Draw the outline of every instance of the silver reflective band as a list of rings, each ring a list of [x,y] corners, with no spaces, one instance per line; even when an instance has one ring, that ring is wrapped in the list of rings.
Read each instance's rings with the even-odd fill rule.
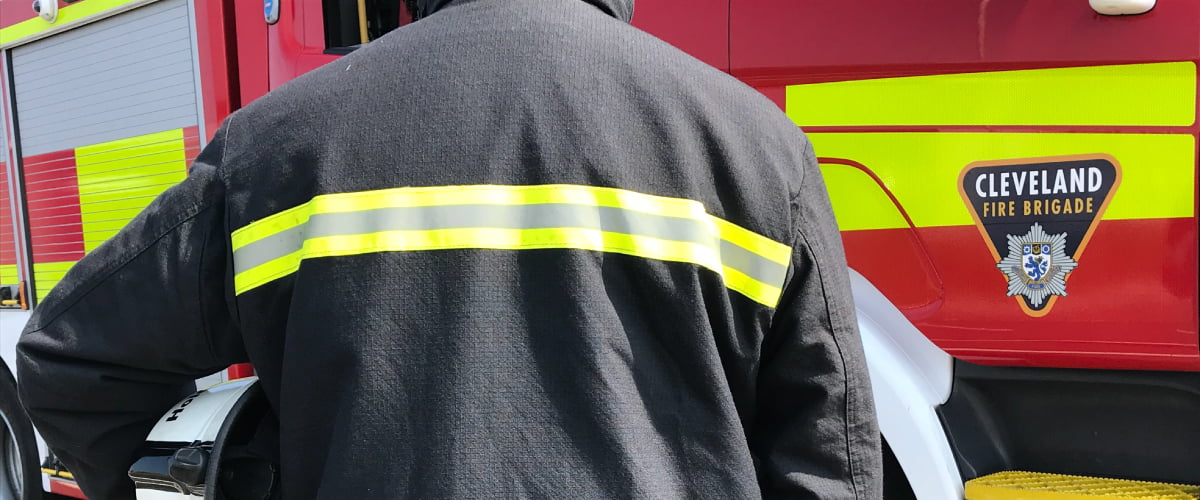
[[[329,236],[372,233],[387,231],[412,231],[475,227],[529,229],[573,227],[652,237],[665,240],[684,241],[710,247],[718,246],[722,263],[764,283],[783,283],[788,268],[760,257],[736,245],[719,239],[711,228],[697,220],[660,216],[611,207],[561,204],[540,204],[536,205],[470,205],[390,208],[357,212],[313,214],[306,223],[246,245],[234,252],[234,273],[239,273],[300,250],[306,239]]]
[[[570,185],[505,186],[482,185],[422,187],[321,195],[308,202],[246,225],[232,234],[236,292],[240,294],[297,271],[304,259],[385,252],[461,249],[525,250],[530,249],[571,249],[618,253],[662,261],[692,263],[720,274],[727,287],[771,308],[777,304],[791,260],[790,247],[708,214],[701,203],[692,200],[649,195],[613,188]]]

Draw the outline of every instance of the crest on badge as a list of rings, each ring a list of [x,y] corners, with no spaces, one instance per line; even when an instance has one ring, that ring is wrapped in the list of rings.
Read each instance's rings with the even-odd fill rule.
[[[1015,298],[1022,311],[1037,318],[1048,314],[1057,299],[1067,296],[1068,278],[1080,265],[1079,260],[1120,182],[1120,166],[1113,156],[1102,154],[982,161],[968,164],[960,174],[959,191],[992,255],[994,264],[1007,282],[1006,295]]]
[[[1067,233],[1048,235],[1039,223],[1034,223],[1029,232],[1021,236],[1007,235],[1009,254],[997,264],[997,268],[1008,276],[1008,296],[1023,295],[1033,307],[1041,307],[1050,295],[1067,296],[1065,276],[1077,267],[1077,262],[1065,253]]]

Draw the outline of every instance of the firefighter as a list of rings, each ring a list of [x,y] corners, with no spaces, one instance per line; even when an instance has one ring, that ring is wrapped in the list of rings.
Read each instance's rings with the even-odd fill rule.
[[[137,447],[164,412],[194,389],[192,380],[238,362],[252,361],[276,419],[283,498],[879,498],[881,489],[879,437],[840,238],[811,147],[803,134],[769,101],[750,88],[631,26],[632,0],[415,0],[416,21],[282,87],[232,115],[196,160],[186,180],[166,192],[114,238],[79,262],[36,310],[18,346],[21,393],[31,418],[91,499],[130,498],[133,489],[125,474]]]

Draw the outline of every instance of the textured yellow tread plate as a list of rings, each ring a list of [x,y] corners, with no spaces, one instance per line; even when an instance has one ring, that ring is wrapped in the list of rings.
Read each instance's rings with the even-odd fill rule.
[[[1006,471],[978,478],[967,482],[965,492],[965,500],[1097,500],[1114,498],[1132,500],[1200,500],[1200,486],[1148,482],[1016,471]]]

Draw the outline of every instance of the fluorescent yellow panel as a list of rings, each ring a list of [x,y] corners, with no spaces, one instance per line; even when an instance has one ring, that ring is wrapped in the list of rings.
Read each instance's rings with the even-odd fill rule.
[[[76,262],[71,260],[70,262],[58,262],[34,263],[34,279],[37,297],[39,301],[45,297],[55,285],[59,283],[66,273]]]
[[[87,18],[126,4],[131,3],[136,0],[90,0],[76,4],[61,7],[54,23],[48,23],[39,17],[31,19],[0,29],[0,45],[5,45],[50,29]]]
[[[90,224],[89,230],[85,233],[89,239],[94,237],[92,235],[104,232],[114,232],[118,231],[128,223],[129,219],[122,220],[114,220],[94,222]]]
[[[1101,153],[1111,154],[1120,163],[1123,177],[1103,218],[1109,220],[1192,217],[1195,213],[1195,140],[1193,136],[1180,134],[1062,134],[1037,133],[809,133],[817,156],[850,159],[865,165],[883,181],[918,227],[970,225],[974,223],[958,192],[958,178],[964,167],[974,161]]]
[[[142,158],[148,155],[175,153],[167,158],[183,162],[184,154],[182,143],[184,136],[182,128],[123,139],[76,148],[77,163],[80,168],[79,173],[83,175],[96,171],[86,167],[93,165],[100,165],[112,162],[126,162],[137,157],[138,162],[124,166],[144,165],[155,163],[163,159],[152,161]],[[109,170],[120,167],[110,165],[102,167],[98,170]]]
[[[155,176],[172,175],[178,176],[180,174],[179,165],[184,162],[182,151],[179,151],[176,158],[171,158],[164,162],[162,158],[167,154],[149,155],[153,157],[141,157],[131,158],[119,167],[114,166],[112,170],[98,171],[82,174],[78,178],[79,187],[90,192],[109,191],[122,188],[131,180],[137,180]],[[94,169],[98,165],[86,165]],[[136,162],[134,166],[129,166],[132,162]],[[110,166],[105,163],[98,166]]]
[[[126,215],[125,220],[131,219],[143,210],[154,198],[157,194],[133,198],[122,198],[109,201],[94,201],[88,206],[89,212],[85,212],[82,219],[85,224],[94,221],[104,221],[118,217],[112,213],[122,213]]]
[[[161,192],[185,178],[187,165],[183,129],[167,131],[77,148],[76,158],[85,251],[89,253],[110,237],[149,204]]]
[[[119,201],[134,197],[155,196],[185,177],[182,173],[175,178],[169,178],[163,179],[155,178],[156,182],[140,185],[136,183],[131,183],[117,190],[85,194],[81,192],[80,197],[81,202],[84,206],[83,210],[88,210],[86,204]],[[85,225],[84,231],[88,230]]]
[[[790,86],[786,91],[787,114],[800,126],[979,125],[1100,125],[1187,126],[1195,123],[1197,82],[1195,63],[1190,62],[1161,63],[989,72],[862,80]]]
[[[84,224],[104,224],[115,221],[119,222],[122,226],[134,217],[138,215],[153,198],[144,198],[118,201],[101,204],[95,204],[91,207],[93,210],[83,214],[82,220]]]
[[[891,200],[874,179],[858,168],[839,164],[820,164],[821,169],[839,227],[842,231],[905,228],[909,225]]]
[[[18,270],[16,265],[0,265],[0,284],[7,285],[13,285],[19,283],[19,277]]]

